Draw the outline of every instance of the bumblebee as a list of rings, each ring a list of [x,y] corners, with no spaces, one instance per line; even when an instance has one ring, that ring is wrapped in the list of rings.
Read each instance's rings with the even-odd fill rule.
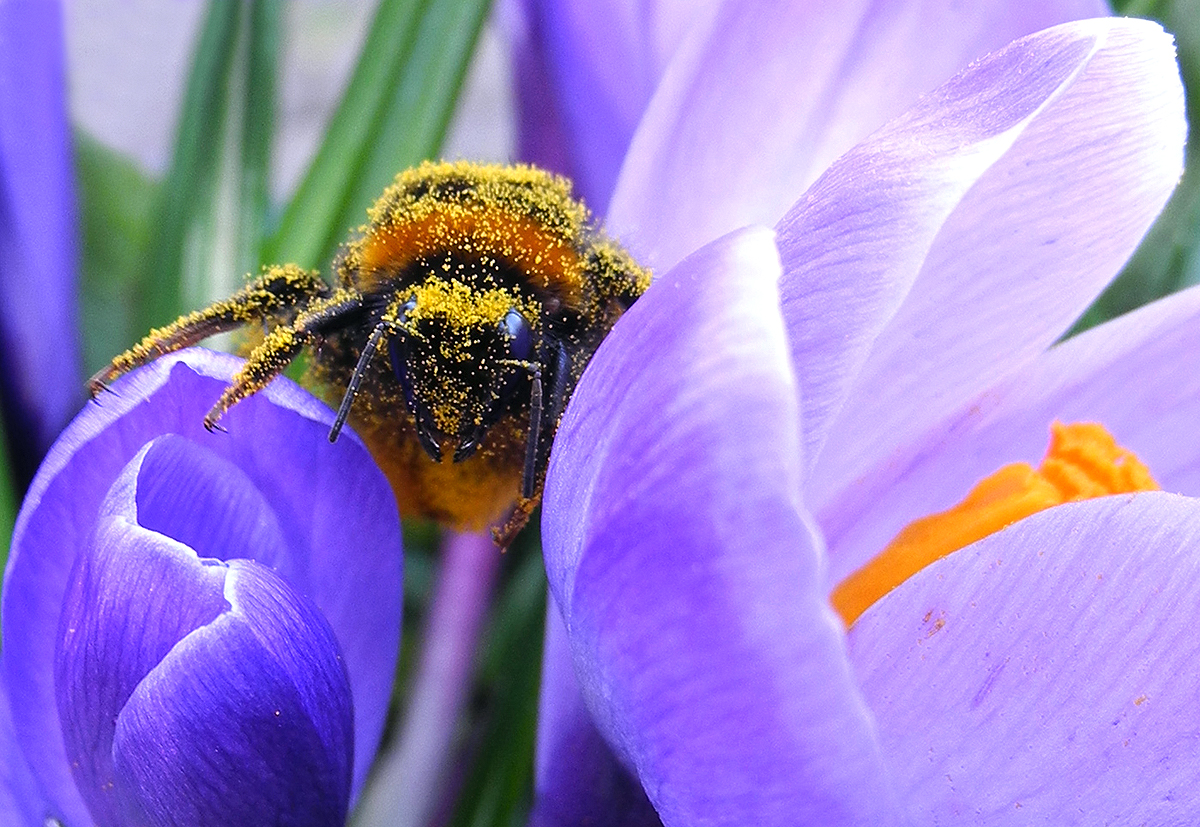
[[[335,285],[294,265],[272,266],[229,298],[155,330],[89,380],[93,398],[120,375],[140,365],[224,331],[261,324],[263,331],[243,366],[203,420],[209,430],[218,429],[222,415],[241,400],[259,391],[308,347],[312,355],[301,381],[338,408],[329,440],[333,441],[348,421],[365,442],[392,485],[402,515],[425,517],[457,530],[480,530],[509,516],[493,533],[499,546],[507,545],[527,520],[540,498],[551,446],[561,415],[588,361],[618,318],[648,287],[651,275],[598,229],[566,179],[532,167],[428,162],[399,174],[368,212],[369,221],[342,247],[334,261]]]

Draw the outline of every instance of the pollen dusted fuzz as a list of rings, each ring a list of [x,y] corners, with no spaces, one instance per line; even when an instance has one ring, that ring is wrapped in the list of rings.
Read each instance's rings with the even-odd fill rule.
[[[234,404],[263,388],[307,346],[313,355],[303,381],[339,408],[330,440],[350,421],[389,478],[404,516],[425,516],[458,530],[479,530],[511,513],[494,535],[505,546],[527,520],[540,497],[552,440],[567,402],[589,359],[617,319],[648,287],[651,275],[591,223],[587,209],[572,197],[569,181],[530,167],[459,163],[428,163],[401,173],[369,211],[369,221],[341,250],[334,263],[336,286],[293,265],[273,266],[234,295],[154,331],[90,380],[93,397],[122,373],[220,332],[263,321],[268,331],[204,420],[211,430]]]

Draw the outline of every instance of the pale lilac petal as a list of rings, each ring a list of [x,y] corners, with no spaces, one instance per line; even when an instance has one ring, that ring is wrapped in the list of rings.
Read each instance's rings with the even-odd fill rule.
[[[773,224],[833,160],[976,57],[1021,36],[1062,21],[1109,13],[1102,2],[1081,0],[1045,4],[961,3],[950,0],[861,0],[839,3],[763,0],[724,4],[704,37],[693,36],[675,53],[632,141],[609,211],[609,226],[646,264],[662,271],[702,244],[734,228],[754,223]]]
[[[634,131],[671,55],[689,31],[712,14],[719,0],[510,0],[503,8],[513,38],[520,113],[520,157],[570,176],[578,193],[592,210],[603,215]]]
[[[1125,446],[1139,455],[1165,490],[1200,497],[1200,442],[1196,438],[1196,425],[1200,420],[1200,288],[1194,288],[1149,305],[1062,343],[963,405],[961,409],[888,456],[817,514],[829,544],[830,572],[834,583],[870,559],[910,521],[956,504],[976,482],[1007,463],[1022,461],[1037,464],[1046,450],[1051,422],[1099,421]]]
[[[660,827],[661,823],[635,776],[621,764],[598,731],[586,707],[575,673],[567,636],[559,610],[550,597],[548,602],[541,679],[533,804],[528,822],[531,827],[572,827],[583,824],[599,827]]]
[[[800,386],[808,463],[815,463],[875,340],[904,302],[946,220],[977,181],[1007,150],[1091,54],[1095,38],[1086,33],[1074,38],[1058,38],[1031,53],[1020,47],[991,56],[838,160],[780,222],[780,248],[785,270],[781,285],[782,301]],[[922,364],[913,363],[896,380],[925,377]],[[818,488],[817,503],[828,494]]]
[[[1195,782],[1200,769],[1196,740],[1200,727],[1200,639],[1194,629],[1200,606],[1200,501],[1152,492],[1065,505],[1040,513],[926,568],[869,609],[850,630],[850,655],[878,722],[890,766],[900,779],[912,824],[967,823],[978,825],[1099,823],[1124,824],[1193,824],[1200,818]]]
[[[844,397],[826,393],[823,405],[838,411],[808,487],[816,509],[888,455],[1056,341],[1119,270],[1168,198],[1181,172],[1185,131],[1182,90],[1170,38],[1156,24],[1137,20],[1111,19],[1068,24],[1027,38],[973,66],[887,130],[887,135],[922,144],[920,153],[983,137],[1011,143],[954,208],[923,257],[916,255],[929,236],[901,245],[902,259],[871,265],[875,272],[887,267],[894,285],[912,283],[901,304],[886,306],[886,313],[852,332],[826,329],[817,343],[856,339],[859,350],[842,361],[842,382],[854,382]],[[788,275],[790,330],[813,338],[811,308],[801,297],[818,283],[861,282],[861,273],[808,272]],[[909,154],[910,178],[919,182],[930,166]],[[848,213],[867,206],[860,195],[841,204]],[[785,250],[784,261],[809,270],[802,256]],[[828,372],[828,351],[820,351],[817,371]],[[930,116],[942,122],[931,138],[925,124]],[[809,357],[804,345],[797,347],[798,365]],[[805,426],[819,428],[806,407]],[[971,112],[972,103],[989,114],[983,119]],[[940,166],[953,160],[938,152]]]
[[[292,383],[281,380],[234,408],[223,422],[229,433],[208,434],[201,420],[241,362],[227,355],[192,349],[160,360],[122,380],[95,405],[89,405],[63,433],[35,478],[18,517],[4,590],[4,670],[13,701],[14,724],[32,765],[47,788],[65,796],[54,801],[69,822],[87,823],[81,800],[61,790],[72,790],[54,704],[52,663],[55,631],[74,556],[92,529],[102,497],[126,463],[151,439],[172,432],[241,469],[271,505],[290,553],[276,564],[321,610],[339,638],[355,697],[355,790],[361,784],[380,735],[387,706],[399,640],[400,561],[399,524],[392,492],[360,441],[349,433],[332,446],[326,438],[334,412]]]
[[[301,827],[343,827],[350,787],[353,715],[349,684],[333,632],[315,607],[269,569],[249,559],[230,562],[224,588],[230,610],[184,638],[136,687],[116,722],[112,748],[116,790],[130,823],[213,827],[241,823],[286,824]]]
[[[516,154],[518,159],[567,176],[574,181],[576,194],[593,204],[593,187],[574,171],[575,163],[561,109],[551,77],[552,71],[547,53],[547,42],[549,38],[533,0],[502,0],[497,6],[498,16],[509,44],[514,86],[514,102],[517,117]]]
[[[563,616],[583,694],[600,732],[638,777],[664,823],[755,824],[891,824],[897,806],[845,659],[841,627],[825,600],[822,550],[801,506],[799,421],[776,291],[778,260],[769,231],[751,228],[719,240],[658,280],[618,324],[587,369],[557,435],[547,480],[543,536],[550,587]]]
[[[62,10],[59,3],[0,3],[0,274],[0,394],[14,462],[27,481],[39,460],[82,401],[81,360],[77,322],[76,291],[77,248],[70,130],[66,113],[63,58]]]

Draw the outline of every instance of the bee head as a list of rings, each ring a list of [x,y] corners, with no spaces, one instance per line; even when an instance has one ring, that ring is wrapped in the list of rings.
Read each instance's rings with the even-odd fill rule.
[[[432,278],[414,288],[398,309],[394,334],[389,339],[389,355],[423,449],[437,462],[449,449],[455,462],[471,457],[485,439],[489,427],[528,393],[530,372],[536,352],[536,309],[530,301],[502,288],[479,289],[456,280]]]

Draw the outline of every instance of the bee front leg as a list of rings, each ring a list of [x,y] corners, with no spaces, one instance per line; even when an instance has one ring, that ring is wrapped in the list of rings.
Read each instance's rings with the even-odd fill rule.
[[[223,414],[240,401],[258,392],[291,363],[304,347],[326,332],[350,324],[363,313],[363,302],[361,294],[354,290],[343,288],[328,296],[313,302],[302,310],[291,324],[280,325],[271,330],[264,339],[250,354],[246,362],[234,377],[217,402],[204,418],[204,425],[210,431],[221,430],[218,423]]]
[[[184,316],[167,326],[153,330],[139,343],[113,359],[109,365],[94,375],[88,382],[89,393],[94,398],[118,377],[159,357],[195,344],[213,335],[235,329],[249,323],[278,315],[293,307],[306,307],[330,295],[330,288],[316,272],[306,271],[294,265],[268,267],[262,275],[226,299]]]

